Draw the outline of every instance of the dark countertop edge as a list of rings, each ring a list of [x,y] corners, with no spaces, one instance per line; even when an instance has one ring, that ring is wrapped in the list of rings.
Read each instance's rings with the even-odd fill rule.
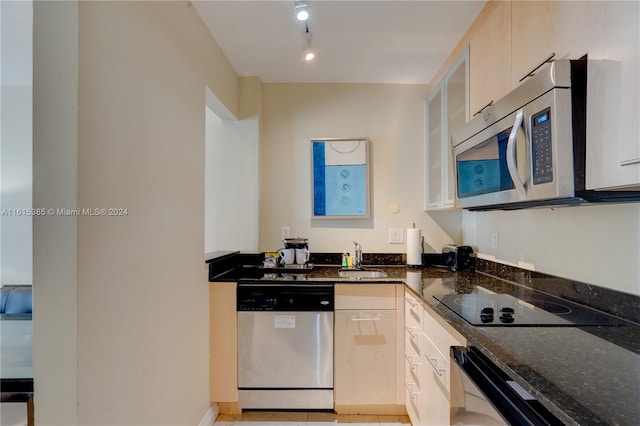
[[[205,263],[209,264],[215,262],[224,260],[225,258],[229,258],[239,254],[241,253],[238,251],[213,251],[215,252],[206,253],[205,256]]]
[[[8,402],[10,397],[11,401],[21,402],[23,399],[17,400],[13,398],[19,398],[20,395],[31,395],[33,398],[34,382],[33,378],[2,378],[0,381],[0,389],[1,397],[3,402]],[[28,399],[24,399],[26,402]]]

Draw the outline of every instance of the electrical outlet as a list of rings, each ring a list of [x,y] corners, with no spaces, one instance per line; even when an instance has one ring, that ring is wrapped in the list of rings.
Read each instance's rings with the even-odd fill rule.
[[[403,236],[403,229],[390,228],[389,231],[389,235],[388,242],[391,244],[402,244],[404,243]]]
[[[290,238],[290,227],[283,226],[281,229],[281,239],[283,240],[287,238]]]
[[[499,243],[499,234],[497,233],[492,233],[491,236],[491,248],[494,249],[498,249]]]

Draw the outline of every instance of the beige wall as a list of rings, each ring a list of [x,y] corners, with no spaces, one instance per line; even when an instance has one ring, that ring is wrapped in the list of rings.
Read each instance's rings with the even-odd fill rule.
[[[500,261],[512,263],[524,262],[534,265],[538,271],[601,286],[640,296],[640,203],[621,205],[597,205],[577,207],[534,209],[505,212],[464,212],[464,243],[476,246],[479,252],[494,256]],[[499,233],[498,249],[492,249],[491,242],[491,233]]]
[[[35,226],[34,358],[37,424],[182,425],[198,423],[209,407],[208,367],[208,303],[207,270],[202,260],[204,248],[205,87],[209,87],[232,114],[239,112],[239,80],[199,17],[187,2],[83,2],[78,4],[47,2],[36,6],[36,67],[35,86],[34,168],[36,172],[35,205],[74,208],[127,208],[127,216],[117,217],[46,218]]]
[[[263,91],[263,111],[261,123],[260,166],[260,250],[274,250],[281,247],[281,226],[290,226],[292,235],[310,238],[310,251],[323,252],[353,251],[353,240],[360,242],[365,252],[406,252],[406,245],[388,244],[388,228],[409,228],[413,222],[422,230],[427,244],[439,251],[442,245],[460,238],[460,213],[438,214],[430,215],[424,212],[424,103],[428,86],[420,85],[327,84],[265,84]],[[370,138],[372,205],[372,220],[311,220],[311,160],[310,139],[324,137],[364,137]],[[394,202],[400,206],[399,214],[392,214],[388,208]]]
[[[33,345],[35,416],[37,425],[73,425],[77,424],[77,249],[77,217],[35,216],[33,220]],[[76,207],[77,203],[77,118],[78,4],[73,2],[34,2],[33,75],[33,204],[35,208]]]

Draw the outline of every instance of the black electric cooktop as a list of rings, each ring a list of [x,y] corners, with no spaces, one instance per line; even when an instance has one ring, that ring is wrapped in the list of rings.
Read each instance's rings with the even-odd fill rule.
[[[434,297],[472,325],[481,326],[612,326],[624,325],[622,322],[613,317],[595,310],[565,300],[542,294],[534,294],[521,300],[509,294],[480,293],[482,294],[451,294]]]

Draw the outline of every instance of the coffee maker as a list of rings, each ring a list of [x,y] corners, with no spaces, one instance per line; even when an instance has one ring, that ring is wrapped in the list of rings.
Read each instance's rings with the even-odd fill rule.
[[[283,241],[285,249],[289,248],[298,249],[308,249],[308,239],[306,238],[285,238]]]
[[[307,268],[310,257],[310,254],[308,248],[308,238],[286,238],[283,240],[284,248],[279,251],[283,265],[288,267]]]

